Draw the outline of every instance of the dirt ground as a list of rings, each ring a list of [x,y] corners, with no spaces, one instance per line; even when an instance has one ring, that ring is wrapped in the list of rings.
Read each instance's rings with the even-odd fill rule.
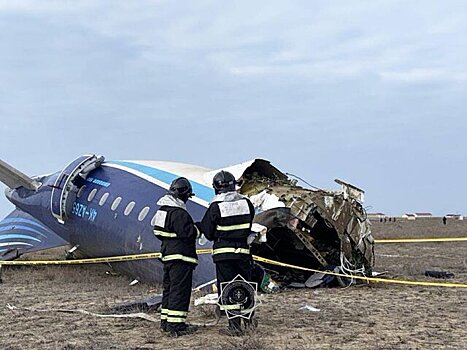
[[[73,313],[27,311],[21,308],[46,309],[82,309],[94,312],[105,312],[117,303],[129,301],[158,292],[157,288],[139,284],[129,287],[129,277],[108,275],[106,265],[87,266],[3,267],[3,282],[0,286],[0,349],[61,349],[65,350],[94,349],[292,349],[467,349],[467,289],[383,284],[359,285],[344,289],[336,288],[285,290],[278,294],[261,296],[263,303],[257,313],[259,326],[256,332],[247,336],[235,338],[219,335],[218,330],[226,325],[226,320],[222,318],[218,325],[203,328],[197,334],[178,338],[168,338],[158,331],[159,324],[141,319],[111,319]],[[426,281],[444,281],[424,277],[425,270],[440,270],[454,273],[455,277],[446,282],[467,283],[467,242],[452,243],[378,244],[376,248],[376,271],[388,271],[386,277]],[[467,237],[467,222],[450,221],[444,226],[439,218],[411,222],[400,219],[396,222],[373,222],[374,238],[405,237]],[[214,319],[213,307],[191,307],[190,322],[208,322]],[[63,258],[64,247],[47,252],[38,253],[28,259]],[[307,304],[319,308],[319,313],[299,309]],[[18,310],[10,311],[6,304],[17,306]]]

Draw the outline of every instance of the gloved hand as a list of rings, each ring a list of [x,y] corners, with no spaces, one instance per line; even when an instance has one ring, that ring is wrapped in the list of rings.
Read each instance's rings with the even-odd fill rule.
[[[266,237],[267,231],[267,227],[257,223],[253,223],[252,228],[253,233],[256,233],[255,239],[256,237],[256,243],[263,243],[267,241]]]
[[[247,241],[248,245],[251,245],[255,240],[257,236],[257,233],[253,232],[247,237]]]

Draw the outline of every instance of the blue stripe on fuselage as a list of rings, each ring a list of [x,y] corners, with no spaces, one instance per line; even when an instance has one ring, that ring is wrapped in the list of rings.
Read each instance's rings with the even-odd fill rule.
[[[0,224],[1,225],[10,223],[13,224],[21,223],[25,223],[36,226],[44,230],[48,231],[51,230],[47,228],[43,225],[35,221],[28,219],[17,217],[13,217],[15,218],[7,218],[1,221]]]
[[[0,240],[6,240],[11,238],[16,239],[24,239],[33,240],[38,242],[42,242],[40,240],[34,237],[28,235],[18,234],[7,234],[3,235],[0,235]]]
[[[26,226],[20,225],[14,225],[14,227],[8,227],[10,226],[4,227],[0,227],[0,232],[4,231],[17,230],[23,230],[32,232],[37,234],[43,237],[46,237],[46,235],[40,232],[35,229]]]
[[[179,177],[178,175],[155,168],[143,165],[130,162],[122,161],[112,161],[108,163],[113,163],[119,165],[125,166],[129,168],[133,169],[145,174],[165,183],[169,184],[175,179]],[[209,203],[214,196],[214,190],[209,187],[194,181],[190,180],[193,187],[193,191],[197,197]]]

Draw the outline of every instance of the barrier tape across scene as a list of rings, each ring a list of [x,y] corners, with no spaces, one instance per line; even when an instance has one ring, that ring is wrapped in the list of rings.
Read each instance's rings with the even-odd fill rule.
[[[398,284],[427,286],[438,287],[463,288],[467,288],[467,284],[463,283],[428,282],[426,281],[415,281],[359,276],[319,270],[309,268],[281,262],[253,255],[253,260],[269,264],[296,269],[304,271],[319,273],[336,276],[355,279],[363,280],[367,282],[374,282]],[[28,261],[0,261],[0,266],[37,265],[66,265],[89,264],[102,263],[123,262],[139,260],[161,258],[161,253],[146,253],[144,254],[138,254],[119,256],[96,258],[91,258],[71,260],[50,260]],[[210,249],[201,249],[196,251],[198,255],[209,254],[213,251]]]
[[[375,243],[419,243],[440,242],[452,242],[467,241],[467,237],[447,237],[443,238],[404,238],[398,239],[400,238],[394,239],[374,239]]]

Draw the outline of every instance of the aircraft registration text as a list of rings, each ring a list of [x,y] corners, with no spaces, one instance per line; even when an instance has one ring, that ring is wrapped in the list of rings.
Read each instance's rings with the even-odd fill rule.
[[[71,214],[87,220],[90,221],[94,222],[97,216],[97,210],[93,208],[89,208],[85,205],[77,202],[73,202]]]

